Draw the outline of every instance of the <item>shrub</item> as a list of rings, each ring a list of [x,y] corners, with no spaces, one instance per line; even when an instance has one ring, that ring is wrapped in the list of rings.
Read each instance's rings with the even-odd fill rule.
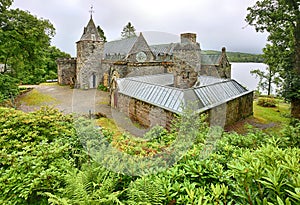
[[[263,97],[265,98],[259,98],[258,101],[257,105],[264,107],[276,107],[277,101],[275,98]]]
[[[99,90],[107,92],[108,90],[108,88],[102,84],[99,84],[98,89]]]

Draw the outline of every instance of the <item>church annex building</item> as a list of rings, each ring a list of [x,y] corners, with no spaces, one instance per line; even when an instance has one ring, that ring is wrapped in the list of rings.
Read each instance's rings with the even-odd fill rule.
[[[70,85],[76,89],[95,89],[101,84],[110,89],[111,106],[128,116],[133,121],[138,122],[145,127],[150,127],[157,125],[169,127],[174,115],[181,113],[183,108],[192,102],[197,112],[201,113],[207,112],[211,121],[218,122],[220,108],[226,110],[225,125],[229,125],[251,115],[253,111],[253,93],[231,78],[231,65],[226,55],[226,49],[222,48],[221,55],[206,55],[201,53],[200,45],[196,40],[196,33],[182,33],[180,42],[167,44],[149,45],[141,32],[138,36],[104,43],[100,37],[93,20],[92,15],[77,44],[77,58],[57,59],[58,69],[58,84],[63,85]]]

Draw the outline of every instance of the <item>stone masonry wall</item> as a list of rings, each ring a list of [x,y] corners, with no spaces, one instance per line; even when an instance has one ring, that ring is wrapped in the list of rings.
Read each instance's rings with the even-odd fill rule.
[[[172,121],[174,118],[175,114],[171,112],[158,107],[152,105],[124,95],[122,94],[118,94],[118,101],[117,106],[118,110],[128,116],[131,120],[139,123],[146,128],[151,127],[155,125],[159,125],[164,127],[170,129]],[[208,114],[208,122],[212,125],[217,125],[226,126],[231,125],[238,121],[243,119],[253,114],[253,91],[241,97],[234,99],[213,109],[207,111],[204,113]],[[223,117],[222,115],[222,110],[225,110]]]
[[[57,59],[58,73],[58,83],[61,85],[71,85],[75,83],[76,77],[76,58],[66,58],[64,59]]]
[[[86,41],[81,41],[77,42],[77,71],[76,69],[77,77],[77,84],[79,88],[83,89],[87,89],[91,87],[90,84],[91,76],[94,75],[96,76],[96,88],[103,79],[103,76],[104,72],[102,72],[101,67],[101,61],[103,53],[103,42],[84,40]]]
[[[163,109],[152,105],[124,95],[122,94],[118,94],[118,103],[117,107],[120,112],[122,112],[129,117],[132,121],[137,122],[141,125],[146,128],[152,127],[156,125],[159,125],[164,127],[168,129],[170,129],[171,123],[173,119],[174,114],[169,111]]]
[[[253,114],[253,92],[251,92],[247,94],[238,98],[234,99],[230,101],[225,104],[215,107],[217,108],[212,109],[207,112],[209,116],[209,121],[210,123],[214,123],[214,125],[223,125],[228,126],[233,124],[238,121],[250,116]],[[219,116],[223,113],[222,109],[226,110],[226,116]],[[226,121],[224,123],[224,119],[225,117]]]

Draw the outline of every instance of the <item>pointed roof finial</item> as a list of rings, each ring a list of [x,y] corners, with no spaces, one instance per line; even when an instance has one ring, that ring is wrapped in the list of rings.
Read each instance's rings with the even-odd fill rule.
[[[94,12],[95,14],[95,11],[93,9],[93,5],[91,5],[91,10],[89,11],[91,15],[91,19]]]

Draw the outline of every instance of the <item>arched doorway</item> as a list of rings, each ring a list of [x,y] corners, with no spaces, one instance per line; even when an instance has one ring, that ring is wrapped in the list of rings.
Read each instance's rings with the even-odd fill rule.
[[[97,80],[96,82],[97,78],[97,77],[94,72],[90,77],[89,82],[89,88],[96,88],[97,84],[96,86],[97,82],[96,84]]]

